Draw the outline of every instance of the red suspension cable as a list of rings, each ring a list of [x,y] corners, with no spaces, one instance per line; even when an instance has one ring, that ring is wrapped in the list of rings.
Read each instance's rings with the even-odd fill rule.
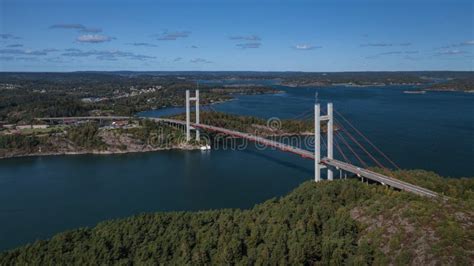
[[[338,145],[336,141],[335,141],[332,143],[336,145],[336,147],[343,157],[346,163],[347,161],[348,163],[348,159],[347,158]],[[321,138],[322,141],[324,146],[327,147],[328,147],[326,141],[323,139],[325,138]]]
[[[294,116],[292,119],[298,119],[303,118],[309,115],[310,114],[312,114],[313,109],[311,109],[306,111],[305,111],[299,114]]]
[[[341,127],[344,133],[358,146],[380,167],[383,168],[385,168],[368,150],[363,147],[364,146],[352,136],[352,134],[345,129],[339,122],[337,122]],[[335,121],[337,121],[336,118]]]
[[[398,169],[400,169],[400,167],[395,163],[374,144],[363,134],[351,123],[339,112],[336,110],[334,110],[336,114],[342,118],[348,125],[366,141],[379,153],[389,162]]]
[[[218,111],[214,111],[216,110],[210,105],[208,105],[208,106],[212,113],[213,112],[217,112]]]
[[[327,150],[327,145],[325,140],[323,140],[325,139],[321,137],[320,139],[323,143],[323,145],[320,150],[324,147],[326,147]]]
[[[341,154],[344,159],[345,162],[348,163],[352,164],[351,162],[342,150],[338,142],[337,138],[334,138],[334,143],[336,147],[336,148],[340,154]]]
[[[341,134],[339,132],[335,134],[335,135],[341,139],[341,140],[346,146],[355,156],[364,167],[368,167],[368,166],[359,156],[352,148]]]

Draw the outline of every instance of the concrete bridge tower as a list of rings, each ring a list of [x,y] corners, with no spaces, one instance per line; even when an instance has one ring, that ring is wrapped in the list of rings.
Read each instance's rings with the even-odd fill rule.
[[[328,102],[327,107],[327,115],[321,117],[320,108],[320,104],[315,104],[315,144],[314,142],[315,148],[315,182],[319,182],[321,179],[321,169],[327,168],[327,180],[333,180],[333,170],[326,167],[325,165],[321,164],[321,122],[327,121],[327,159],[333,159],[333,104]]]
[[[191,124],[190,117],[190,105],[191,101],[195,101],[195,124],[199,124],[200,123],[199,102],[199,90],[195,90],[195,95],[194,97],[190,97],[190,91],[186,89],[186,140],[189,142],[191,138],[190,133],[191,128],[190,127],[190,122]],[[200,133],[198,128],[196,128],[196,141],[200,141]]]

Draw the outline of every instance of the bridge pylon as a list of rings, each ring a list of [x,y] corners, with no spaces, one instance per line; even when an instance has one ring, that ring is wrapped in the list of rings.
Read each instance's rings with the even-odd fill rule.
[[[190,132],[191,130],[190,125],[191,121],[190,116],[190,105],[191,101],[195,101],[195,124],[199,124],[200,122],[199,101],[199,90],[195,90],[195,95],[194,97],[190,97],[190,91],[186,89],[186,141],[190,141],[191,137]],[[196,141],[200,141],[200,133],[198,128],[196,128]]]
[[[314,160],[315,166],[315,182],[321,181],[321,169],[327,168],[327,180],[333,180],[333,170],[326,167],[325,165],[321,163],[321,123],[327,121],[327,159],[333,159],[333,132],[334,128],[333,115],[333,104],[328,102],[327,107],[327,115],[321,115],[321,109],[320,104],[315,104],[314,111],[315,109],[315,144],[314,142],[315,148]]]

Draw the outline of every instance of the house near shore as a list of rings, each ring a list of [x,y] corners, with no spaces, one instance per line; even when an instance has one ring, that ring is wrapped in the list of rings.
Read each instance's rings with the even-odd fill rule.
[[[15,128],[15,124],[2,124],[1,127],[7,129],[14,129]]]
[[[128,126],[129,122],[130,121],[124,120],[119,120],[117,121],[113,121],[112,123],[112,127],[117,128],[124,128],[122,127]]]
[[[42,125],[18,125],[14,128],[21,130],[26,129],[45,129],[49,127],[49,126],[45,124],[40,124]]]

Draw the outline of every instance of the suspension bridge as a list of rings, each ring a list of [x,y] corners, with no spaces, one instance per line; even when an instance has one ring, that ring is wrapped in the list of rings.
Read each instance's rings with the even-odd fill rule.
[[[437,193],[421,187],[384,175],[341,161],[325,157],[321,159],[317,165],[325,167],[331,167],[335,170],[342,170],[356,175],[362,178],[405,191],[411,192],[423,196],[436,197]],[[269,147],[273,147],[282,151],[292,153],[300,156],[306,159],[315,160],[316,156],[313,152],[303,149],[295,147],[276,141],[233,130],[202,124],[190,123],[190,127],[193,129],[197,129],[220,133],[234,137],[244,139],[262,144]],[[177,125],[186,126],[186,122],[180,120],[161,118],[146,118],[159,122],[163,122]]]
[[[384,168],[383,164],[362,145],[360,141],[345,129],[341,122],[337,121],[333,114],[333,106],[331,102],[327,106],[327,115],[321,115],[321,108],[320,104],[315,104],[314,111],[314,122],[315,126],[314,135],[314,152],[251,134],[234,130],[200,123],[199,90],[196,90],[194,98],[190,96],[190,92],[186,90],[186,121],[164,118],[147,118],[158,122],[162,122],[185,127],[187,141],[191,139],[191,130],[196,130],[196,140],[200,139],[199,131],[215,132],[254,142],[286,152],[292,153],[314,161],[315,169],[315,182],[321,181],[321,170],[327,169],[327,180],[333,180],[334,176],[334,171],[345,171],[356,175],[361,178],[375,182],[401,190],[411,192],[422,196],[431,197],[438,197],[437,193],[427,189],[366,169],[368,165],[349,143],[342,134],[335,134],[355,156],[362,166],[353,165],[349,160],[338,143],[334,141],[334,126],[345,132],[349,139],[354,143],[374,161],[377,166]],[[336,111],[343,121],[362,137],[376,151],[381,154],[383,158],[393,165],[395,168],[400,169],[397,165],[341,114]],[[333,146],[335,146],[345,161],[334,159]],[[321,136],[321,125],[326,122],[326,127],[327,143]],[[191,122],[191,101],[195,101],[195,122]],[[321,141],[327,146],[327,157],[321,157]],[[312,113],[308,112],[303,117]]]
[[[387,169],[377,157],[370,152],[361,142],[362,139],[387,162],[397,169],[401,169],[393,161],[376,146],[359,130],[346,118],[340,113],[333,109],[332,103],[328,103],[326,115],[321,115],[321,104],[315,104],[314,109],[314,151],[292,146],[278,141],[234,130],[200,123],[199,89],[195,91],[195,97],[191,97],[188,89],[186,92],[186,121],[167,118],[139,117],[142,119],[149,119],[157,122],[184,127],[187,141],[191,141],[191,130],[195,130],[195,137],[198,142],[200,139],[200,131],[220,133],[233,137],[247,140],[300,156],[305,159],[314,160],[315,175],[314,180],[317,182],[321,181],[321,171],[327,170],[327,180],[333,180],[335,170],[340,172],[339,177],[342,177],[342,172],[354,174],[363,180],[370,181],[401,190],[410,192],[421,196],[432,197],[438,197],[437,193],[422,187],[388,176],[366,169],[370,166],[356,150],[361,151],[374,162],[376,166]],[[89,120],[101,120],[130,119],[134,117],[114,116],[108,116],[104,117],[72,117],[40,118],[38,119],[46,121]],[[295,117],[303,120],[313,116],[313,109]],[[191,122],[191,102],[195,101],[195,122]],[[360,166],[355,165],[350,159],[348,155],[343,151],[343,146],[360,164]],[[326,124],[326,131],[327,141],[325,141],[321,134],[322,124]],[[335,159],[333,149],[334,145],[343,161]],[[322,157],[321,141],[327,148],[327,153],[325,157]],[[335,118],[334,113],[338,115],[341,120]],[[338,129],[334,135],[334,126]],[[351,127],[352,133],[347,129]],[[359,139],[353,134],[358,134]],[[208,107],[213,111],[212,107]]]

